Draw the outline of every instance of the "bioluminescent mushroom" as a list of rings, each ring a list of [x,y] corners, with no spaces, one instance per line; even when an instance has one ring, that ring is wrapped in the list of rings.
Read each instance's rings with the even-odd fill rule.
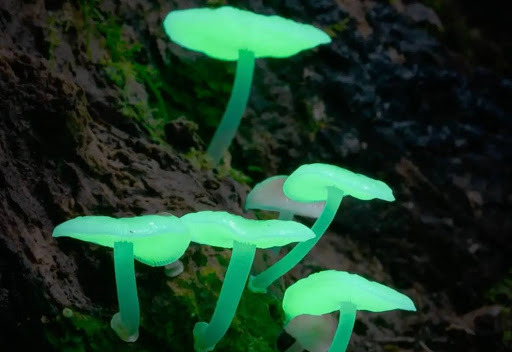
[[[87,216],[74,218],[59,225],[53,230],[53,237],[70,237],[104,246],[114,248],[114,263],[119,310],[113,317],[111,321],[111,327],[121,339],[127,342],[133,342],[137,340],[139,334],[140,314],[134,267],[134,258],[143,263],[152,266],[163,266],[175,261],[184,254],[189,245],[191,237],[186,228],[176,216],[145,215],[136,217],[122,218],[113,218],[105,216]]]
[[[366,279],[358,275],[336,270],[328,270],[313,274],[304,279],[299,280],[285,291],[282,305],[285,313],[287,323],[295,317],[303,314],[318,315],[326,314],[339,310],[340,315],[337,329],[329,351],[334,352],[344,352],[347,348],[355,321],[357,310],[364,310],[374,312],[380,312],[399,309],[410,311],[416,311],[414,304],[410,298],[384,285]]]
[[[322,212],[325,205],[325,201],[315,202],[298,202],[291,199],[286,196],[283,191],[283,186],[288,176],[279,175],[268,178],[258,184],[248,193],[245,203],[245,210],[265,210],[279,212],[279,220],[292,220],[295,215],[303,216],[307,217],[318,218]]]
[[[192,241],[198,243],[217,247],[232,248],[232,254],[215,310],[209,323],[203,322],[197,323],[194,328],[194,345],[196,351],[211,351],[226,333],[233,319],[250,271],[255,254],[256,248],[266,248],[285,245],[289,243],[307,240],[314,237],[313,233],[308,227],[293,221],[267,220],[251,220],[224,212],[203,211],[184,215],[181,219],[191,233]]]
[[[290,270],[303,259],[320,239],[334,218],[344,196],[351,196],[363,200],[368,200],[376,198],[388,201],[394,201],[392,190],[384,183],[333,165],[317,163],[299,166],[286,180],[283,186],[283,192],[289,198],[297,202],[313,202],[326,201],[325,205],[321,214],[315,222],[312,229],[315,234],[315,238],[298,244],[284,257],[272,266],[256,276],[251,276],[249,283],[249,290],[264,293],[269,285]]]
[[[276,58],[285,58],[296,54],[301,51],[315,47],[319,45],[328,43],[332,40],[326,33],[315,27],[277,16],[267,16],[227,6],[214,9],[206,8],[199,8],[171,11],[166,17],[163,23],[165,31],[171,40],[188,49],[201,52],[213,58],[237,62],[234,85],[227,107],[221,121],[207,150],[207,155],[212,159],[213,163],[217,165],[233,139],[240,122],[248,100],[253,76],[255,58],[271,57]]]

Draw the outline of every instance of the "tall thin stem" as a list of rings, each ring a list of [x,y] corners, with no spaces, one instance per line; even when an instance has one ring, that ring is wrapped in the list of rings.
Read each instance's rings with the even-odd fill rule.
[[[231,94],[228,104],[220,123],[207,150],[207,154],[212,160],[214,165],[218,165],[223,155],[224,151],[228,149],[233,139],[238,128],[247,104],[251,88],[255,62],[254,52],[246,50],[240,50],[236,69],[234,85]]]
[[[315,238],[299,243],[284,257],[262,273],[250,278],[249,285],[249,289],[254,292],[264,293],[271,284],[280,277],[285,274],[301,261],[310,251],[323,235],[334,218],[339,207],[344,194],[341,190],[330,186],[327,190],[327,198],[325,206],[320,216],[313,225],[312,230],[315,234]]]
[[[229,264],[213,316],[210,323],[198,322],[194,328],[195,347],[196,351],[211,351],[226,333],[234,317],[252,265],[256,250],[256,246],[235,241],[233,247],[231,259]]]
[[[115,275],[119,308],[119,313],[115,314],[111,321],[111,326],[122,340],[129,342],[133,342],[137,340],[139,334],[140,316],[140,312],[135,275],[133,249],[133,244],[128,242],[116,242],[114,245],[114,261]]]
[[[346,351],[353,329],[355,322],[356,314],[357,310],[355,305],[351,303],[343,302],[340,307],[340,313],[338,326],[332,343],[329,352],[342,352]]]

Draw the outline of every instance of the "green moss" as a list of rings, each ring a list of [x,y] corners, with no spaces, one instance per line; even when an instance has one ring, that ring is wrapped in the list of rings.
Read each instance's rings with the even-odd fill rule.
[[[83,16],[86,35],[86,48],[88,57],[92,60],[90,49],[90,42],[93,37],[100,41],[109,55],[100,60],[103,71],[110,81],[119,89],[121,98],[117,107],[122,114],[137,121],[144,126],[153,140],[160,143],[164,143],[164,126],[170,119],[161,89],[164,84],[161,78],[162,74],[156,67],[146,63],[150,57],[144,54],[143,45],[133,38],[129,39],[128,27],[123,25],[123,21],[111,13],[101,11],[98,0],[82,0],[79,5]],[[141,93],[135,82],[145,88]]]
[[[487,291],[486,296],[487,300],[491,303],[507,305],[512,305],[512,267],[505,276],[490,289]]]
[[[322,29],[331,37],[335,37],[339,34],[345,31],[350,20],[348,17],[327,27]]]
[[[208,246],[192,246],[182,260],[185,264],[185,272],[174,278],[168,278],[164,273],[162,268],[151,268],[141,264],[136,264],[138,291],[141,309],[141,320],[140,337],[136,343],[128,343],[121,341],[110,327],[110,319],[117,309],[117,302],[112,301],[111,306],[90,308],[91,312],[87,313],[67,308],[64,313],[48,318],[49,322],[45,324],[48,340],[52,344],[53,350],[69,352],[102,351],[131,351],[136,352],[153,351],[193,352],[193,329],[196,322],[209,320],[213,313],[221,289],[223,277],[229,263],[229,249],[222,252],[212,251]],[[245,290],[233,322],[225,337],[218,343],[216,351],[243,352],[272,352],[277,350],[276,343],[281,332],[284,316],[279,299],[269,295],[255,294]]]
[[[217,174],[219,178],[224,178],[230,176],[236,181],[241,184],[249,185],[253,183],[253,179],[242,171],[231,167],[230,156],[226,155],[222,164],[218,165],[217,170]],[[200,150],[196,150],[195,148],[191,148],[191,150],[184,155],[185,159],[189,161],[194,167],[200,170],[211,170],[211,164],[205,152]]]
[[[206,170],[210,169],[210,164],[205,152],[201,150],[198,150],[194,148],[191,148],[187,153],[183,155],[185,159],[189,161],[193,166],[195,168],[201,170]]]
[[[118,345],[117,338],[111,331],[108,320],[74,311],[71,317],[65,317],[61,314],[55,317],[47,326],[47,336],[48,340],[53,346],[55,351],[78,352],[93,350],[99,351],[106,350],[112,350],[112,346]],[[126,349],[119,349],[120,352]]]
[[[221,351],[253,351],[258,352],[277,351],[276,343],[278,338],[282,331],[282,326],[284,319],[284,315],[281,308],[280,302],[276,299],[268,295],[255,294],[245,289],[234,319],[226,335],[218,344],[216,350]],[[200,299],[204,300],[204,304],[200,304],[200,310],[198,316],[198,321],[208,321],[213,313],[220,289],[222,285],[221,279],[216,275],[211,272],[204,274],[200,281],[204,281],[204,286],[196,286],[194,289],[201,292]],[[205,288],[210,289],[205,292]]]
[[[201,267],[206,265],[207,263],[207,258],[201,251],[197,250],[196,250],[192,256],[191,258],[197,267]]]

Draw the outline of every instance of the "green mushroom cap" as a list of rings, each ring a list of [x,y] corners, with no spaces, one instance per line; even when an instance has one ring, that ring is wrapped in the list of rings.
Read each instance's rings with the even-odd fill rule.
[[[113,248],[115,242],[128,242],[133,243],[134,256],[138,261],[151,266],[162,266],[173,262],[183,255],[190,242],[190,235],[185,226],[181,223],[179,218],[173,216],[145,215],[136,217],[124,218],[114,218],[106,216],[87,216],[74,218],[59,225],[53,230],[53,237],[70,237],[104,246]]]
[[[314,234],[309,228],[302,224],[292,221],[270,220],[254,220],[248,219],[222,211],[203,211],[184,215],[180,218],[188,228],[191,234],[193,242],[213,246],[227,248],[232,248],[235,241],[254,245],[258,248],[267,248],[285,245],[294,242],[304,241],[313,238]]]
[[[334,187],[340,190],[345,194],[363,200],[368,200],[376,198],[388,201],[395,201],[391,188],[383,182],[368,177],[345,169],[334,165],[315,163],[301,166],[290,175],[283,185],[284,194],[291,199],[301,202],[306,202],[323,201],[327,199],[327,187]]]
[[[379,312],[398,309],[412,311],[416,310],[414,304],[410,298],[384,285],[366,279],[358,275],[342,271],[328,270],[313,274],[304,279],[298,281],[286,290],[283,301],[283,307],[288,321],[301,314],[322,315],[339,310],[342,303],[350,303],[356,306],[356,310],[363,310],[375,312]]]
[[[171,11],[165,19],[163,24],[166,34],[176,43],[191,50],[202,52],[211,57],[223,60],[238,60],[240,50],[247,50],[253,52],[256,58],[267,57],[282,58],[291,56],[303,50],[312,48],[321,44],[329,43],[331,39],[326,33],[310,25],[298,23],[292,20],[276,16],[267,16],[227,6],[214,9],[206,8],[199,8]]]

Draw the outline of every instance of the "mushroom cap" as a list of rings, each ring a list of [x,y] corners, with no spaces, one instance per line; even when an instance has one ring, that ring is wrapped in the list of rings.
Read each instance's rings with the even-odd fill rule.
[[[304,349],[310,352],[327,352],[335,335],[338,323],[333,314],[318,315],[312,315],[305,314],[294,317],[285,327],[286,332],[297,340]]]
[[[277,175],[266,179],[255,186],[248,195],[245,204],[245,209],[259,209],[279,212],[288,211],[301,216],[318,218],[322,212],[326,202],[299,202],[292,200],[285,195],[283,191],[283,185],[288,176]]]
[[[87,216],[74,218],[59,225],[53,230],[53,237],[69,237],[113,248],[115,242],[133,242],[134,257],[139,261],[150,266],[162,266],[173,262],[183,255],[190,242],[190,235],[180,219],[174,216],[145,215],[136,217],[122,218],[114,218],[106,216]]]
[[[241,242],[254,245],[258,248],[268,248],[278,246],[282,246],[294,242],[304,241],[315,237],[314,233],[306,226],[293,221],[271,220],[256,220],[248,219],[222,211],[203,211],[184,215],[180,218],[188,228],[194,242],[207,245],[226,248],[232,248],[235,241]]]
[[[329,43],[331,39],[325,32],[310,25],[303,24],[278,16],[266,16],[228,6],[224,6],[215,9],[207,8],[196,8],[172,11],[167,15],[163,23],[164,29],[171,40],[188,49],[201,52],[211,57],[222,60],[238,60],[240,50],[247,50],[254,53],[255,58],[268,57],[282,58],[291,56],[303,50],[312,48],[321,44]]]
[[[289,287],[285,292],[283,300],[283,307],[288,321],[296,316],[303,314],[321,315],[339,310],[341,303],[350,303],[356,306],[356,310],[363,310],[377,312],[399,309],[413,311],[417,310],[410,298],[384,285],[366,279],[358,275],[342,271],[328,270],[313,274],[304,279],[298,281]]]
[[[335,187],[342,191],[347,195],[363,200],[368,200],[376,198],[388,201],[395,201],[391,188],[381,181],[379,181],[334,165],[318,163],[314,163],[301,166],[288,177],[283,186],[283,191],[286,196],[298,202],[304,202],[323,201],[327,199],[327,187]]]

